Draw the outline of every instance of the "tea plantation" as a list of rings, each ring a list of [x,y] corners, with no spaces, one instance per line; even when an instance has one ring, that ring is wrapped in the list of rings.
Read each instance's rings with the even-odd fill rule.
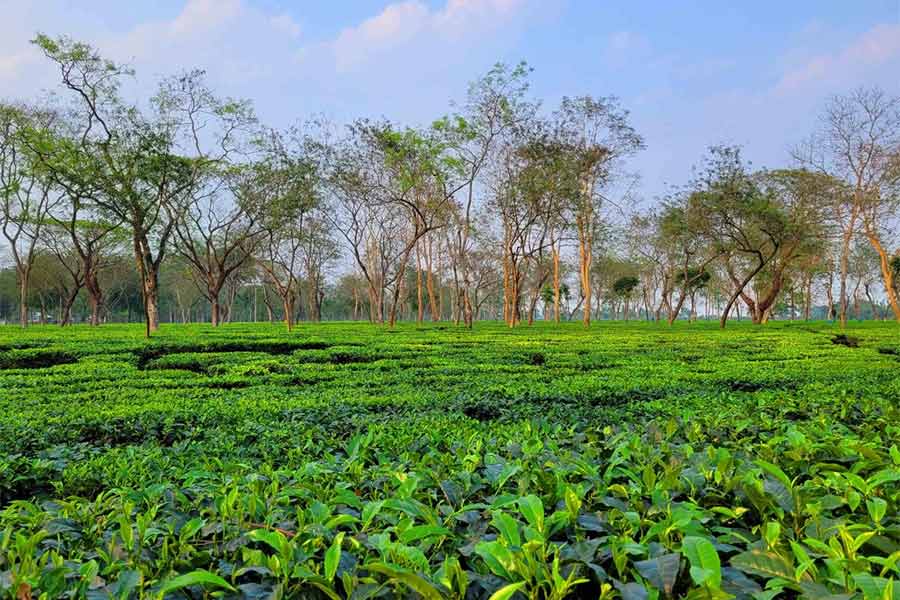
[[[844,338],[828,323],[795,323],[719,328],[704,324],[598,323],[589,332],[574,324],[513,329],[478,323],[472,332],[446,325],[382,327],[348,323],[299,326],[291,335],[275,325],[166,326],[148,342],[139,326],[0,329],[0,595],[11,598],[536,598],[817,598],[881,600],[900,597],[900,331],[895,324],[869,323],[849,327]]]

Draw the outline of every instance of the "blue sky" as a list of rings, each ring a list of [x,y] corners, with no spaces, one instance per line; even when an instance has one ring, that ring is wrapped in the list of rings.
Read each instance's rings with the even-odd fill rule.
[[[252,98],[263,121],[280,127],[318,112],[340,121],[359,116],[385,116],[409,124],[424,124],[447,111],[450,99],[463,97],[467,84],[497,61],[527,61],[534,67],[533,92],[551,108],[562,95],[617,95],[632,112],[634,125],[646,137],[647,147],[630,165],[643,176],[639,191],[648,200],[666,191],[668,185],[684,183],[709,144],[725,142],[742,144],[756,166],[778,166],[788,162],[788,149],[811,132],[827,96],[861,85],[877,85],[900,95],[900,0],[761,2],[604,2],[589,0],[412,0],[396,2],[369,0],[163,0],[149,3],[100,0],[0,0],[0,98],[28,98],[53,85],[55,74],[27,42],[36,31],[69,35],[92,43],[110,57],[134,64],[146,92],[157,77],[191,67],[207,68],[214,86],[224,94]]]

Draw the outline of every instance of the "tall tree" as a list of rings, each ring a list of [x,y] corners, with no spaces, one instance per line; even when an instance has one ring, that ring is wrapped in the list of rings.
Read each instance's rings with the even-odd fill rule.
[[[370,305],[373,309],[374,320],[394,325],[397,319],[405,273],[414,249],[421,239],[433,231],[446,227],[456,193],[462,188],[459,163],[446,155],[446,140],[430,132],[396,128],[389,123],[360,120],[351,126],[347,137],[335,148],[330,161],[330,173],[332,209],[325,213],[333,225],[350,246],[351,254],[369,284]]]
[[[306,285],[307,311],[309,320],[316,322],[321,321],[323,304],[325,297],[325,286],[327,270],[339,256],[339,248],[326,219],[319,212],[314,212],[308,220],[301,250],[301,257]]]
[[[692,297],[698,287],[707,281],[709,276],[707,267],[725,253],[721,245],[711,244],[701,236],[697,235],[693,228],[689,198],[679,198],[666,204],[657,218],[656,239],[663,249],[663,282],[661,304],[668,310],[667,322],[671,326],[679,315],[687,299]],[[678,295],[673,297],[675,289],[678,289]]]
[[[52,208],[60,199],[59,190],[54,188],[52,181],[33,164],[27,149],[25,133],[29,128],[46,128],[50,126],[55,116],[51,113],[21,106],[0,105],[0,230],[11,250],[15,266],[19,289],[19,314],[21,327],[26,327],[28,323],[28,308],[29,284],[38,244]]]
[[[307,224],[313,211],[321,204],[323,193],[323,181],[321,149],[313,133],[305,133],[298,130],[287,136],[271,131],[265,140],[263,157],[244,173],[238,192],[242,202],[255,217],[261,229],[261,237],[257,253],[257,263],[266,275],[282,302],[283,314],[286,327],[290,331],[294,326],[298,298],[301,293],[300,284],[303,274],[303,251],[307,233]]]
[[[67,252],[73,253],[78,260],[77,270],[68,271],[74,277],[77,272],[83,280],[83,286],[87,292],[90,313],[89,322],[93,327],[99,325],[104,301],[104,295],[100,280],[100,272],[106,265],[110,254],[123,242],[120,222],[106,217],[82,198],[71,194],[67,194],[50,214],[53,227],[62,234],[62,239],[56,238],[56,251],[59,256]]]
[[[693,225],[697,234],[702,234],[723,253],[725,269],[734,288],[720,319],[720,326],[724,328],[731,310],[739,298],[747,304],[755,323],[765,323],[782,287],[784,270],[799,254],[804,242],[817,233],[811,226],[814,202],[807,203],[796,198],[781,195],[772,188],[761,187],[759,179],[749,174],[738,147],[712,147],[704,172],[699,177],[696,191],[689,197],[689,208]],[[767,268],[771,268],[770,285],[766,293],[755,298],[748,293],[748,285]]]
[[[847,279],[853,237],[860,229],[879,256],[881,272],[888,300],[896,319],[900,322],[900,303],[894,289],[890,258],[891,254],[885,243],[886,235],[895,225],[900,198],[900,97],[892,97],[879,88],[859,88],[846,95],[833,97],[825,107],[819,132],[795,154],[805,165],[840,180],[846,187],[844,194],[837,197],[834,207],[835,217],[842,227],[842,241],[840,259],[840,317],[842,326],[846,326],[848,304]]]
[[[200,283],[200,287],[211,308],[211,325],[217,326],[222,322],[221,294],[230,278],[250,261],[257,247],[262,242],[264,230],[259,223],[259,209],[245,205],[253,195],[242,195],[243,177],[239,168],[233,173],[211,173],[207,182],[196,187],[181,210],[173,215],[176,238],[175,249],[191,266]]]
[[[517,325],[522,318],[521,302],[529,262],[543,263],[539,258],[550,245],[548,226],[553,221],[547,216],[555,207],[547,201],[546,189],[542,182],[544,153],[536,150],[536,139],[535,122],[525,126],[520,126],[504,143],[500,156],[493,166],[488,207],[492,213],[499,217],[501,231],[499,243],[502,259],[503,317],[509,328]],[[537,287],[539,292],[542,278],[538,278]]]
[[[470,84],[467,96],[454,116],[437,121],[433,127],[444,139],[448,153],[456,159],[462,180],[460,210],[456,212],[455,226],[452,236],[452,253],[461,281],[460,296],[456,301],[462,305],[463,319],[467,327],[472,328],[475,312],[473,302],[473,288],[476,269],[471,260],[476,206],[476,193],[484,171],[497,148],[500,138],[510,129],[520,124],[534,113],[536,106],[524,100],[528,85],[527,77],[531,69],[523,62],[512,67],[503,63],[495,64],[487,74]]]
[[[592,302],[591,276],[594,244],[600,217],[600,208],[606,192],[618,173],[617,169],[624,158],[644,147],[643,139],[629,123],[629,113],[620,107],[618,99],[611,97],[594,98],[589,96],[564,98],[555,114],[561,137],[574,153],[569,163],[575,168],[574,175],[578,183],[578,193],[573,199],[574,222],[578,240],[579,254],[579,270],[583,299],[583,323],[585,327],[590,325]]]
[[[252,117],[246,102],[218,99],[205,85],[203,71],[191,71],[163,80],[147,112],[125,102],[119,92],[122,79],[133,74],[128,68],[103,58],[90,46],[64,38],[53,39],[40,34],[33,41],[59,69],[62,87],[73,95],[73,108],[80,117],[77,134],[58,139],[51,135],[35,136],[32,147],[54,179],[70,193],[85,197],[130,228],[136,266],[141,280],[148,336],[159,325],[159,270],[168,250],[175,227],[176,217],[207,169],[225,162],[234,150],[241,131]]]

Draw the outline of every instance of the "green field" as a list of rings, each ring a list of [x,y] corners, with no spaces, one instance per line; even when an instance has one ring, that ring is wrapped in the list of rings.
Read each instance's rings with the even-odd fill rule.
[[[357,323],[302,325],[289,335],[276,325],[165,326],[149,343],[138,326],[0,328],[0,589],[5,597],[136,597],[485,598],[681,598],[900,598],[900,331],[895,324],[869,323],[849,326],[850,346],[832,342],[839,331],[827,323],[736,324],[723,332],[709,324],[599,323],[588,332],[573,324],[509,328],[477,323],[474,332],[443,325],[389,329]]]

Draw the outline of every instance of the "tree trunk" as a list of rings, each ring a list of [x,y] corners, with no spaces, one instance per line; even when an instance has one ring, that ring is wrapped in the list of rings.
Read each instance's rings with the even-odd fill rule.
[[[272,304],[268,293],[268,289],[264,284],[263,289],[263,299],[265,307],[266,307],[267,319],[269,323],[273,323],[275,319],[274,318],[274,312]]]
[[[592,256],[586,231],[584,231],[584,223],[579,224],[579,238],[580,278],[584,300],[582,321],[584,327],[589,327],[591,319],[592,299],[592,290],[590,272],[592,260]]]
[[[511,288],[510,277],[510,262],[508,252],[504,249],[503,264],[503,319],[509,326],[510,322],[510,292]]]
[[[900,304],[898,301],[894,279],[894,275],[890,263],[890,259],[879,238],[875,232],[870,229],[865,233],[872,246],[879,255],[881,271],[887,299],[897,321],[900,322]]]
[[[553,308],[554,322],[560,324],[560,300],[561,296],[560,269],[560,251],[558,246],[558,242],[554,241],[551,246],[553,269]]]
[[[833,271],[829,268],[828,277],[828,282],[825,289],[826,293],[827,308],[826,317],[827,320],[832,321],[835,317],[833,293]]]
[[[159,297],[158,276],[154,270],[144,282],[145,307],[147,322],[147,328],[150,333],[159,330]]]
[[[63,302],[61,309],[61,314],[60,325],[63,326],[71,325],[71,312],[81,287],[74,286],[74,290],[67,295]]]
[[[391,305],[389,309],[389,327],[393,328],[396,325],[398,310],[404,290],[404,281],[406,265],[409,259],[409,250],[403,257],[400,265],[392,298]]]
[[[100,315],[103,303],[103,296],[102,291],[96,274],[92,268],[86,272],[84,279],[88,297],[88,302],[90,309],[90,326],[99,326],[100,322]]]
[[[537,302],[540,296],[539,290],[533,293],[531,298],[529,302],[529,308],[528,325],[533,327],[534,321],[534,314],[535,316]]]
[[[878,315],[870,290],[870,286],[867,282],[864,285],[864,292],[868,302],[872,316],[873,320],[878,320]]]
[[[135,256],[142,287],[147,337],[159,328],[159,294],[158,267],[152,258],[147,234],[136,231],[133,238]]]
[[[424,296],[422,270],[422,264],[420,243],[416,245],[416,287],[417,309],[417,323],[422,326],[424,319]]]
[[[290,293],[283,295],[282,299],[284,314],[284,320],[286,327],[289,332],[292,331],[294,324],[294,301]]]
[[[221,320],[221,308],[219,299],[218,295],[214,295],[211,301],[211,325],[214,327],[219,327]]]
[[[811,317],[812,295],[812,276],[807,276],[805,283],[804,306],[804,320],[809,321]]]
[[[840,301],[839,316],[841,329],[845,329],[847,324],[848,312],[847,281],[849,266],[850,245],[852,238],[853,224],[843,233],[840,261],[840,275],[839,280],[840,294],[839,303]]]
[[[27,301],[30,275],[30,266],[19,270],[20,316],[20,324],[22,328],[26,328],[28,324],[28,303]]]
[[[683,287],[674,306],[669,303],[669,312],[667,320],[668,325],[671,326],[677,318],[680,313],[687,298],[687,292]]]
[[[429,304],[429,310],[431,314],[431,319],[434,323],[440,320],[440,310],[438,306],[438,299],[435,292],[435,288],[433,270],[433,242],[430,235],[425,241],[425,254],[426,282]]]
[[[760,264],[742,281],[737,285],[735,290],[727,302],[722,315],[720,318],[720,328],[725,329],[730,311],[739,297],[744,294],[744,290],[748,284],[765,266],[766,262],[760,262]],[[738,318],[740,321],[740,310],[738,306]]]

